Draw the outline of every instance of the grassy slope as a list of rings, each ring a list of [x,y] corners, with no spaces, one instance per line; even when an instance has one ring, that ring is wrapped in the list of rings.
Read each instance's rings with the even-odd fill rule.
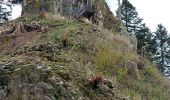
[[[167,79],[159,74],[152,64],[145,60],[145,68],[140,71],[141,80],[136,80],[129,76],[126,68],[122,67],[124,61],[129,61],[140,62],[139,56],[132,51],[129,44],[125,37],[122,37],[116,34],[118,33],[112,33],[105,30],[99,31],[95,26],[80,22],[67,20],[61,20],[45,19],[40,22],[42,25],[46,25],[50,28],[47,33],[39,33],[30,41],[23,46],[19,47],[14,55],[2,55],[0,58],[0,66],[10,61],[13,67],[19,69],[8,76],[8,75],[2,76],[6,78],[11,77],[8,83],[11,91],[7,98],[12,98],[15,94],[12,92],[17,92],[17,91],[12,80],[18,79],[16,77],[29,75],[29,74],[36,69],[36,73],[41,77],[39,81],[46,82],[50,84],[48,78],[55,77],[55,81],[63,85],[63,87],[67,90],[66,94],[70,95],[74,100],[81,99],[100,100],[117,99],[128,98],[131,100],[168,100],[170,97],[168,94],[170,94],[170,87]],[[43,64],[50,67],[50,73],[52,74],[46,76],[40,71],[36,68],[38,64]],[[44,94],[45,95],[55,95],[56,98],[61,99],[66,98],[51,92]],[[96,77],[100,77],[99,82],[97,88],[94,84]],[[20,98],[22,97],[19,91],[14,97]],[[28,19],[28,22],[33,21],[37,21],[40,19]],[[30,81],[30,84],[38,81]]]

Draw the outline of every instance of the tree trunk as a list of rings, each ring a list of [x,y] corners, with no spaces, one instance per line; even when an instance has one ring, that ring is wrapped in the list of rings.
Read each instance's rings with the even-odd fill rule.
[[[16,22],[15,31],[12,33],[17,34],[26,33],[26,30],[24,28],[23,22],[18,22],[17,24]]]

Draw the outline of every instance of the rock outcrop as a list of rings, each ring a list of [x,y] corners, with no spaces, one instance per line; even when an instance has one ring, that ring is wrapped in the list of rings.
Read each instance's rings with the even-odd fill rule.
[[[127,61],[126,63],[125,61],[125,66],[126,66],[128,70],[128,74],[134,78],[135,79],[139,79],[140,81],[140,77],[138,68],[137,64],[133,62]]]
[[[91,21],[93,24],[97,24],[99,26],[113,31],[113,30],[118,32],[119,30],[120,22],[114,17],[107,4],[104,0],[47,0],[49,1],[43,0],[25,0],[25,2],[23,6],[22,16],[26,16],[30,14],[33,15],[39,15],[41,13],[41,14],[42,15],[51,16],[55,18],[59,18],[63,17],[77,19],[84,17]]]

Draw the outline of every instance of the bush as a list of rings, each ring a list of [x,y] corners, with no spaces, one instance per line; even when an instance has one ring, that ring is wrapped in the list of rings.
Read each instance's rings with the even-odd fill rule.
[[[94,77],[93,75],[90,79],[90,83],[94,89],[97,88],[98,88],[99,84],[103,82],[104,79],[103,78],[101,75],[95,75]]]
[[[147,75],[154,76],[155,77],[159,77],[160,73],[159,74],[158,70],[155,70],[157,69],[151,66],[147,67],[144,67],[144,74]]]

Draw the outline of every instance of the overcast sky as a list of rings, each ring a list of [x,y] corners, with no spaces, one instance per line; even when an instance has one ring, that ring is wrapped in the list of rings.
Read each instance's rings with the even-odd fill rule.
[[[155,31],[158,24],[161,23],[165,26],[167,30],[169,30],[170,33],[170,11],[169,13],[170,9],[170,0],[129,0],[131,4],[132,3],[135,6],[139,14],[139,17],[143,18],[145,20],[142,22],[145,22],[147,26],[151,28],[152,31]],[[109,5],[111,9],[114,13],[115,15],[115,11],[117,8],[117,0],[107,0]]]
[[[16,5],[13,7],[12,14],[12,19],[15,19],[21,15],[21,10],[22,12],[21,5]]]
[[[152,31],[155,31],[158,24],[161,23],[169,30],[170,33],[170,11],[169,13],[170,7],[170,0],[129,0],[131,4],[132,3],[135,6],[139,14],[139,17],[143,18],[145,23],[146,23],[148,27],[150,27]],[[115,16],[115,11],[117,8],[117,0],[107,0],[109,5],[111,9]],[[21,7],[20,6],[16,6],[15,8],[14,6],[13,13],[13,18],[18,18],[16,17],[20,16],[21,11]]]

